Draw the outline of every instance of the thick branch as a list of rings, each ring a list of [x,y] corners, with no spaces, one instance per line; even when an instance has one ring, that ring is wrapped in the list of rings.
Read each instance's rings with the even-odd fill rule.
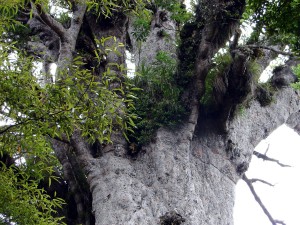
[[[87,6],[85,2],[85,0],[79,1],[75,7],[74,5],[74,11],[73,16],[71,22],[71,26],[68,30],[68,34],[71,35],[77,39],[78,34],[82,24],[85,12],[86,12]]]
[[[71,160],[75,160],[70,156],[70,145],[65,144],[52,139],[51,141],[53,149],[56,155],[62,166],[63,170],[64,177],[67,182],[74,197],[76,204],[79,221],[78,222],[80,223],[89,224],[89,219],[87,211],[89,206],[89,201],[86,196],[85,190],[81,187],[84,186],[84,181],[78,179],[78,169],[80,168],[74,168],[74,166]]]
[[[283,124],[289,121],[288,125],[292,127],[299,120],[300,100],[298,92],[289,87],[285,87],[280,89],[272,96],[273,100],[268,105],[264,106],[256,100],[252,100],[246,104],[242,105],[244,111],[242,113],[237,111],[229,121],[228,119],[226,130],[228,134],[227,138],[229,143],[234,143],[234,152],[238,152],[237,157],[232,158],[232,163],[236,166],[237,170],[240,168],[245,168],[247,169],[253,154],[263,159],[269,159],[264,155],[253,152],[253,150],[258,143],[269,135],[273,131]],[[272,159],[272,161],[282,166],[288,166],[276,160]],[[292,120],[288,119],[294,116],[298,119]]]
[[[83,169],[87,176],[90,173],[92,166],[93,157],[91,153],[88,145],[86,140],[82,137],[81,132],[77,130],[75,130],[71,138],[71,144],[74,149],[80,163]]]
[[[245,6],[245,1],[240,1],[237,0],[233,1],[228,1],[225,3],[222,1],[205,1],[199,4],[197,11],[197,19],[203,22],[204,26],[201,30],[202,34],[201,41],[198,47],[197,52],[197,56],[195,64],[195,78],[193,91],[192,96],[191,105],[192,113],[189,119],[189,122],[193,131],[197,123],[199,111],[199,100],[203,95],[205,91],[205,80],[211,66],[211,59],[219,49],[225,45],[225,44],[230,38],[232,34],[236,29]],[[228,16],[223,17],[226,10]],[[218,22],[222,19],[222,23]]]
[[[272,158],[271,158],[264,154],[262,154],[256,151],[254,151],[253,154],[254,155],[258,158],[268,161],[274,162],[281,166],[282,167],[290,167],[292,166],[288,165],[278,162],[280,161]]]
[[[61,39],[62,40],[64,40],[67,34],[66,30],[65,29],[61,23],[60,23],[48,14],[44,12],[41,5],[36,5],[37,13],[39,13],[35,16],[40,16],[40,17],[44,23],[52,29]]]
[[[280,224],[284,225],[286,224],[282,221],[276,220],[272,217],[270,213],[262,202],[260,198],[256,192],[252,184],[251,180],[250,180],[245,176],[247,175],[243,175],[243,180],[245,181],[254,197],[256,201],[260,206],[270,221],[272,225]]]
[[[263,139],[267,137],[273,131],[283,124],[288,122],[289,127],[293,127],[297,125],[300,118],[299,112],[300,108],[300,93],[289,87],[285,87],[278,90],[273,94],[272,98],[273,100],[267,105],[261,105],[261,103],[256,100],[253,100],[246,105],[243,106],[244,110],[243,115],[236,114],[234,118],[230,121],[228,121],[228,125],[227,129],[230,131],[229,136],[230,140],[234,143],[238,143],[239,149],[243,149],[243,153],[250,156],[253,154],[252,147],[254,149],[257,144]],[[294,119],[290,119],[291,117],[296,118]]]
[[[299,112],[295,112],[293,115],[292,114],[289,118],[286,123],[289,127],[290,127],[297,133],[298,133],[299,136],[300,134],[300,111],[297,111]]]
[[[283,55],[290,56],[294,56],[294,54],[293,53],[281,51],[275,48],[269,46],[255,45],[246,45],[246,47],[256,49],[265,49],[270,50],[276,53]]]
[[[60,50],[60,53],[57,65],[57,73],[60,77],[57,79],[65,77],[64,76],[66,75],[63,74],[68,67],[71,63],[73,59],[73,54],[75,51],[76,42],[78,37],[79,32],[83,21],[84,15],[86,11],[87,6],[85,2],[86,1],[81,1],[74,5],[74,9],[73,16],[71,20],[71,25],[69,29],[67,30],[65,39],[62,39]]]

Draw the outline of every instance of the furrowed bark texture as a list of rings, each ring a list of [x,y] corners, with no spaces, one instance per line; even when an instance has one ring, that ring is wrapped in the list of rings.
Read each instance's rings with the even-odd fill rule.
[[[184,126],[175,131],[160,129],[157,133],[155,142],[143,148],[140,153],[135,159],[117,156],[113,151],[106,153],[101,157],[93,160],[89,167],[88,180],[93,199],[93,211],[96,223],[100,225],[113,224],[163,224],[167,221],[184,221],[184,224],[203,224],[207,225],[224,224],[232,224],[232,211],[234,203],[234,190],[236,182],[247,168],[251,159],[253,149],[258,142],[283,123],[287,122],[291,127],[299,123],[299,94],[289,88],[279,91],[276,102],[267,107],[261,107],[257,101],[253,102],[244,115],[238,116],[229,123],[229,129],[227,134],[216,134],[215,130],[199,126],[196,135],[192,141],[183,138],[189,128]]]
[[[135,160],[118,157],[111,154],[107,154],[100,158],[93,172],[94,176],[91,182],[93,197],[93,205],[95,212],[96,224],[165,224],[164,216],[174,222],[179,220],[170,216],[175,214],[187,224],[232,224],[232,210],[234,202],[234,187],[236,180],[234,167],[226,157],[224,153],[224,143],[217,139],[212,139],[217,152],[213,152],[206,145],[210,142],[208,138],[196,139],[191,143],[188,139],[181,140],[188,127],[183,127],[175,132],[162,129],[158,131],[155,143],[143,148],[142,152]]]
[[[130,43],[134,57],[135,63],[138,68],[143,65],[149,65],[154,62],[156,54],[160,51],[168,52],[173,58],[176,58],[176,44],[175,46],[176,38],[176,32],[178,28],[175,21],[170,18],[171,14],[168,11],[158,8],[154,15],[154,19],[151,22],[151,26],[149,34],[144,42],[140,42],[135,39],[133,34],[134,32],[134,28],[133,24],[135,19],[130,19],[128,26],[128,34],[130,38]]]
[[[299,113],[299,94],[290,88],[286,88],[276,96],[277,100],[268,107],[261,107],[257,101],[253,102],[244,115],[237,117],[229,123],[228,134],[216,134],[212,129],[199,127],[193,140],[183,139],[185,133],[188,127],[184,126],[175,131],[161,129],[157,132],[156,141],[148,146],[144,147],[136,160],[118,157],[112,153],[106,154],[98,160],[92,173],[91,185],[93,196],[93,205],[95,212],[96,224],[164,224],[167,217],[172,221],[184,220],[186,224],[199,224],[210,225],[221,224],[233,224],[234,189],[237,181],[246,170],[250,162],[254,148],[262,138],[266,137],[277,127],[286,122],[292,127],[300,122]]]

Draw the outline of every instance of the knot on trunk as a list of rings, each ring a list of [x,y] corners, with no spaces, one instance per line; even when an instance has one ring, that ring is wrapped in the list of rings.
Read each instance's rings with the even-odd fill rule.
[[[164,215],[160,217],[160,225],[179,225],[185,222],[185,219],[179,214],[174,211],[170,212],[168,212]]]
[[[273,86],[280,88],[289,86],[292,83],[297,82],[297,76],[293,73],[292,69],[288,66],[282,65],[284,66],[277,66],[273,71],[273,75],[271,79],[271,84],[272,82]]]

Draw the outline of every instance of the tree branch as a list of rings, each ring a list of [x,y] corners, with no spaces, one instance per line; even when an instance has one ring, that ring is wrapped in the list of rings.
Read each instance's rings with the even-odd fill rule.
[[[253,154],[254,155],[258,158],[268,161],[274,162],[281,166],[282,167],[290,167],[292,166],[288,165],[278,162],[280,161],[272,158],[271,158],[264,154],[260,153],[256,151],[254,151]]]
[[[73,16],[71,20],[71,25],[69,29],[67,30],[65,39],[62,40],[60,48],[60,54],[58,59],[57,66],[56,74],[58,75],[58,79],[64,78],[65,75],[63,73],[61,74],[71,63],[73,59],[73,54],[75,50],[76,43],[81,26],[83,21],[84,15],[86,11],[87,6],[84,0],[81,1],[79,1],[72,7],[74,8],[73,12]]]
[[[243,179],[245,181],[254,197],[256,201],[260,206],[270,221],[272,225],[276,225],[279,224],[284,225],[286,224],[282,221],[276,220],[272,217],[270,213],[262,202],[255,190],[252,184],[251,180],[248,179],[244,173],[242,180]]]
[[[82,187],[83,185],[83,181],[78,179],[78,174],[76,174],[76,170],[72,164],[72,157],[69,157],[70,145],[65,144],[57,141],[53,139],[50,139],[52,146],[53,149],[57,157],[61,164],[63,169],[64,179],[68,182],[71,192],[73,195],[76,203],[78,216],[80,221],[81,222],[85,221],[86,215],[85,216],[86,206],[86,200],[84,191]]]
[[[281,51],[276,49],[272,47],[259,45],[247,45],[245,46],[249,48],[260,49],[266,49],[282,55],[293,56],[295,55],[293,53]]]
[[[262,159],[266,160],[270,157],[265,156],[264,154],[253,152],[254,147],[264,138],[268,137],[270,133],[283,124],[289,121],[288,126],[293,127],[298,124],[298,120],[289,120],[290,117],[295,116],[300,119],[299,116],[300,104],[300,93],[289,87],[285,87],[275,91],[272,97],[274,100],[267,105],[263,105],[256,99],[243,105],[244,108],[243,115],[236,113],[232,119],[227,122],[226,126],[226,130],[228,130],[228,140],[237,145],[235,147],[240,150],[239,153],[239,157],[233,158],[232,163],[238,167],[241,165],[245,165],[249,164],[253,154]],[[273,159],[268,161],[277,162],[281,166],[288,166],[274,159]]]
[[[7,126],[2,126],[5,128],[2,130],[0,130],[0,136],[5,133],[7,132],[14,127],[18,126],[19,125],[20,125],[20,123],[18,124],[9,125]]]
[[[71,25],[69,29],[68,30],[68,35],[71,35],[77,39],[78,34],[82,24],[84,16],[85,13],[87,8],[87,4],[86,4],[85,0],[80,1],[75,6],[74,4],[74,9],[73,16],[71,20]]]
[[[264,180],[260,179],[253,178],[255,179],[249,179],[249,180],[251,183],[260,182],[268,185],[273,187],[276,186]]]
[[[92,165],[93,157],[88,146],[87,141],[83,138],[81,133],[79,130],[75,130],[71,138],[71,145],[74,149],[76,154],[78,157],[79,162],[83,168],[85,173],[87,174],[91,171]]]
[[[196,50],[197,54],[195,64],[195,76],[193,84],[191,100],[191,113],[189,120],[190,130],[193,132],[197,124],[200,103],[199,101],[205,92],[205,81],[212,64],[212,59],[219,49],[223,47],[230,38],[232,34],[236,29],[239,24],[239,20],[244,9],[245,3],[241,1],[229,1],[225,4],[221,1],[205,1],[199,4],[196,13],[197,20],[201,23],[201,30],[196,31],[201,33],[201,41]],[[223,17],[225,11],[231,16]],[[208,6],[212,10],[205,10]],[[223,23],[218,22],[222,18]],[[202,4],[206,5],[204,8]]]
[[[61,23],[56,20],[48,14],[44,12],[44,11],[41,6],[41,5],[37,4],[35,8],[37,9],[37,13],[36,16],[40,17],[44,23],[48,26],[63,40],[66,38],[67,34],[66,30]],[[33,6],[32,6],[33,8],[35,7]]]

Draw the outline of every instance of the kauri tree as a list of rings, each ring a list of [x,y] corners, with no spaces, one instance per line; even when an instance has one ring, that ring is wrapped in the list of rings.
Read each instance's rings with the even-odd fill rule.
[[[250,182],[244,175],[258,142],[283,123],[300,132],[299,70],[297,57],[300,49],[300,5],[298,0],[285,1],[273,0],[200,0],[191,3],[191,10],[187,10],[183,1],[171,0],[0,0],[0,52],[0,113],[1,117],[0,140],[0,224],[95,224],[99,225],[152,224],[194,224],[210,225],[233,224],[234,186],[240,178]],[[259,75],[279,53],[290,57],[284,65],[276,68],[268,82],[260,84]],[[128,76],[125,52],[130,52],[136,68],[135,76]],[[242,31],[246,24],[251,24],[253,31],[247,38]],[[284,224],[269,216],[271,224]]]

